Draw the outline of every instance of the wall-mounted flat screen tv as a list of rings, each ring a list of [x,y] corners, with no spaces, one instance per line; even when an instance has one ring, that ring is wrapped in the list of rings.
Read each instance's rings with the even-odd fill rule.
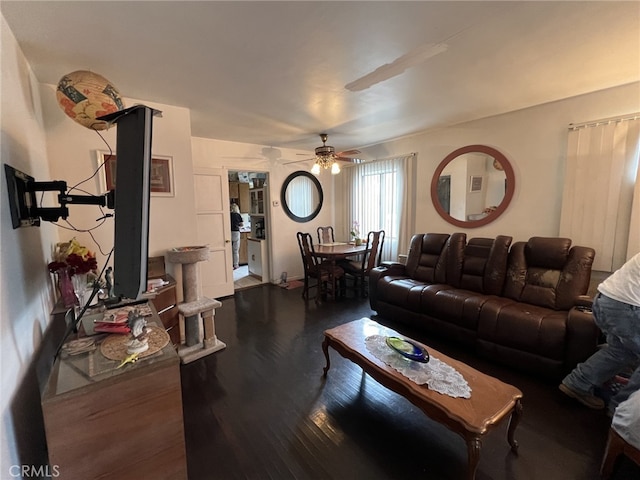
[[[117,137],[116,152],[117,156],[114,219],[115,229],[114,236],[113,287],[115,296],[136,299],[146,290],[147,280],[150,190],[151,154],[153,116],[161,112],[143,105],[139,105],[99,118],[117,124]]]

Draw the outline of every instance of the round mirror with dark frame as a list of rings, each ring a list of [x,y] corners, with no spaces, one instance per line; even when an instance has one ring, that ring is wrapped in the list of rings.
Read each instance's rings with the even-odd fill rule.
[[[507,209],[515,190],[515,177],[512,166],[504,155],[492,147],[481,145],[470,145],[455,150],[444,158],[435,171],[431,184],[431,196],[433,205],[440,216],[448,222],[459,227],[472,228],[483,226],[497,219]]]
[[[322,207],[323,201],[323,192],[321,184],[315,176],[308,172],[302,171],[296,171],[288,176],[284,181],[281,192],[281,202],[284,210],[288,217],[297,222],[302,223],[310,221],[318,215]]]

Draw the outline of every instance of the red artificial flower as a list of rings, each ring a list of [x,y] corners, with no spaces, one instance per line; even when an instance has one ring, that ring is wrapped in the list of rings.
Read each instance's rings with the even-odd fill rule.
[[[59,270],[67,267],[67,263],[58,261],[53,261],[48,264],[48,268],[51,273],[54,273]]]
[[[97,262],[95,257],[89,257],[85,260],[82,256],[75,254],[69,254],[66,260],[67,264],[73,269],[73,273],[80,274],[88,273],[88,272],[97,270]]]
[[[79,244],[75,238],[70,241],[57,244],[53,255],[54,259],[47,265],[50,272],[54,273],[64,269],[68,270],[70,275],[79,274],[85,274],[91,272],[97,273],[97,261],[95,255],[85,247]]]

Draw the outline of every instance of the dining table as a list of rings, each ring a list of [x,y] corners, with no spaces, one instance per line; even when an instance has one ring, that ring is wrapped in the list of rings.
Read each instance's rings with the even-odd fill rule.
[[[333,242],[329,243],[323,243],[315,245],[313,255],[318,259],[325,261],[331,262],[331,266],[335,268],[337,260],[340,260],[361,255],[370,250],[370,247],[365,243],[358,245],[354,243],[342,242]],[[335,279],[332,278],[331,281],[333,285],[334,298],[335,300]]]
[[[366,253],[368,249],[367,245],[364,243],[357,245],[355,243],[341,242],[332,242],[330,243],[322,243],[314,246],[315,251],[314,255],[318,258],[331,260],[334,261],[338,259],[343,259],[348,257],[360,255]]]

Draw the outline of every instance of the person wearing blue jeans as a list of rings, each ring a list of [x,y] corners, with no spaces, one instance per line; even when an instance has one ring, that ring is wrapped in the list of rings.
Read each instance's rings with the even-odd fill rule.
[[[640,389],[640,253],[638,253],[599,285],[593,304],[593,312],[595,323],[606,336],[606,344],[584,362],[577,365],[575,369],[563,379],[559,387],[562,392],[591,408],[598,409],[604,408],[605,404],[603,399],[593,394],[593,388],[600,386],[628,367],[634,369],[627,384],[612,397],[608,404],[609,411],[613,413],[617,405],[629,398],[632,393]]]
[[[233,203],[230,206],[231,211],[230,215],[231,225],[232,253],[233,270],[239,268],[239,254],[240,242],[241,238],[240,229],[243,225],[243,219],[240,213],[240,210],[237,204]]]

